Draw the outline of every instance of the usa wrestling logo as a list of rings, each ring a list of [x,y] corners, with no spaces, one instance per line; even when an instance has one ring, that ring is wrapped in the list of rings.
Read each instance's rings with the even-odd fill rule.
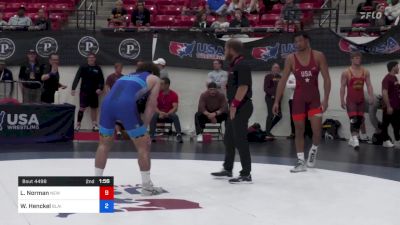
[[[400,50],[400,46],[398,42],[392,37],[390,37],[385,41],[381,42],[381,43],[368,46],[369,45],[359,45],[353,44],[346,40],[342,39],[339,42],[339,47],[341,51],[346,52],[361,51],[359,52],[374,54],[391,54],[396,52]]]
[[[192,57],[196,42],[194,41],[191,43],[183,43],[171,41],[169,46],[169,50],[170,54],[177,56],[181,58],[185,57]]]
[[[278,58],[279,48],[280,44],[278,43],[277,42],[275,46],[257,47],[253,48],[252,51],[252,57],[256,59],[262,60],[266,62],[272,59],[276,59]]]

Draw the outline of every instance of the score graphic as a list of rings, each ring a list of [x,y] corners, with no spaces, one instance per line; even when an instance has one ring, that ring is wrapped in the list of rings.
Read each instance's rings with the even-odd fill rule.
[[[21,213],[114,213],[114,181],[113,177],[18,177],[18,212]]]

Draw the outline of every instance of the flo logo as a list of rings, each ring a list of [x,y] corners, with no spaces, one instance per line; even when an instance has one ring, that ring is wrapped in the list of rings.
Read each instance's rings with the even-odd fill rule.
[[[382,17],[382,12],[377,12],[373,11],[375,12],[359,12],[361,16],[361,19],[381,19]]]
[[[37,115],[35,114],[27,115],[29,114],[6,114],[6,112],[1,110],[0,115],[0,131],[7,129],[8,130],[38,130],[39,128],[39,121]]]
[[[50,37],[44,37],[37,42],[36,47],[36,52],[42,57],[48,58],[50,55],[57,52],[58,50],[58,44],[56,40],[54,38]]]
[[[187,200],[179,199],[165,199],[157,198],[141,199],[135,200],[133,197],[136,195],[140,195],[141,188],[137,186],[127,185],[114,185],[114,213],[133,212],[142,211],[165,210],[178,210],[200,209],[199,203],[193,202]],[[58,214],[57,217],[65,218],[72,214]]]
[[[136,59],[139,55],[141,50],[139,42],[137,40],[133,39],[129,38],[131,39],[126,39],[121,42],[119,46],[119,53],[123,58],[130,59]]]
[[[15,50],[15,46],[14,42],[10,39],[6,38],[0,38],[0,59],[7,59],[14,55]]]
[[[89,53],[92,53],[97,54],[100,48],[100,46],[98,42],[94,37],[89,36],[85,36],[81,38],[78,43],[78,50],[81,55],[85,57],[87,57]]]

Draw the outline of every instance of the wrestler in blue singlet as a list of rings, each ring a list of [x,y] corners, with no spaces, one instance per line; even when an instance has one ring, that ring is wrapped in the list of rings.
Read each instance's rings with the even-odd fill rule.
[[[105,98],[102,104],[100,119],[100,135],[105,136],[112,136],[114,133],[115,121],[121,121],[126,130],[128,135],[132,138],[136,138],[145,135],[147,129],[143,124],[138,107],[138,101],[143,101],[143,97],[147,95],[149,91],[148,89],[146,80],[150,73],[147,72],[135,73],[123,76],[116,81],[109,93]]]

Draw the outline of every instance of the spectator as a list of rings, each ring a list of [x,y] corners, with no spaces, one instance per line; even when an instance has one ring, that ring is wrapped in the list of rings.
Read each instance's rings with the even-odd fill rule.
[[[212,23],[211,28],[215,29],[219,29],[228,28],[230,24],[229,23],[227,20],[226,16],[222,15],[219,15],[217,19],[217,20]]]
[[[384,13],[385,11],[385,4],[381,3],[379,5],[378,3],[376,10],[376,14],[374,15],[379,15],[380,13],[381,17],[379,18],[375,18],[373,21],[373,25],[376,26],[385,26],[386,24],[386,17]]]
[[[207,17],[206,13],[202,12],[199,12],[196,16],[196,20],[193,25],[193,27],[201,28],[205,28],[209,27],[208,23],[207,22]]]
[[[152,62],[159,67],[160,71],[160,78],[168,78],[169,76],[168,72],[166,68],[166,63],[165,59],[161,58],[159,58],[156,60]]]
[[[116,63],[114,64],[115,72],[109,75],[106,80],[106,93],[108,93],[111,89],[117,80],[123,76],[122,72],[123,68],[123,64],[121,63]]]
[[[230,23],[230,27],[237,27],[235,28],[242,27],[250,27],[249,21],[248,20],[245,15],[243,15],[242,11],[240,9],[236,9],[235,11],[234,18]]]
[[[115,72],[109,75],[106,80],[106,93],[108,94],[111,89],[117,80],[123,76],[122,72],[123,68],[123,64],[121,63],[116,63],[114,64]],[[118,140],[122,138],[122,134],[123,126],[121,122],[117,120],[115,128]]]
[[[141,68],[139,67],[145,63],[146,62],[142,59],[138,59],[136,63],[136,68]]]
[[[9,24],[3,19],[4,15],[3,12],[0,12],[0,26],[6,26]]]
[[[22,86],[23,103],[41,103],[41,90],[42,84],[41,77],[43,73],[43,67],[39,64],[35,50],[30,49],[27,54],[28,62],[20,67],[19,80],[25,82]]]
[[[123,7],[123,2],[122,0],[118,0],[115,4],[116,4],[114,9],[113,7],[110,17],[108,19],[109,22],[116,26],[123,26],[126,21],[126,15],[128,14],[127,10]]]
[[[96,56],[94,53],[90,53],[87,58],[87,63],[79,67],[72,85],[71,95],[75,96],[77,86],[80,80],[82,79],[80,91],[80,108],[78,112],[76,131],[79,131],[81,127],[81,122],[83,118],[84,113],[87,107],[91,107],[92,130],[96,132],[99,130],[97,123],[97,111],[99,103],[99,95],[101,95],[104,87],[104,78],[102,70],[100,66],[96,62]]]
[[[11,98],[13,93],[14,86],[13,81],[13,76],[12,72],[8,69],[7,70],[6,64],[4,60],[0,60],[0,99],[5,98]]]
[[[385,13],[384,13],[387,18],[387,25],[391,25],[395,23],[396,19],[400,16],[400,4],[399,0],[392,0],[392,3],[388,6],[385,9]]]
[[[280,68],[279,64],[276,63],[272,65],[271,73],[266,75],[264,81],[265,101],[267,106],[268,112],[268,114],[266,122],[266,139],[268,140],[272,140],[275,138],[274,135],[272,135],[271,131],[276,124],[280,121],[282,117],[282,113],[280,112],[276,115],[274,115],[272,110],[275,99],[276,90],[280,79],[281,79]]]
[[[59,70],[59,55],[55,54],[51,54],[49,57],[49,65],[46,66],[43,71],[44,71],[42,76],[41,79],[43,82],[43,91],[41,97],[41,101],[44,103],[50,103],[48,104],[54,103],[54,99],[55,93],[59,88],[66,89],[67,87],[68,86],[59,83],[60,79]]]
[[[30,17],[25,16],[25,7],[20,7],[18,10],[17,15],[14,16],[10,18],[9,23],[9,25],[14,27],[15,28],[24,28],[32,26],[32,21]]]
[[[135,10],[132,12],[131,21],[134,26],[150,26],[150,11],[144,6],[144,2],[139,1]]]
[[[225,0],[207,0],[207,4],[206,6],[207,12],[215,13],[221,15],[225,13],[227,7],[225,3]]]
[[[205,127],[206,123],[221,123],[227,119],[227,101],[225,95],[224,95],[218,91],[217,83],[212,82],[208,84],[208,90],[201,95],[199,100],[198,111],[195,115],[195,121],[197,140],[198,142],[202,142],[203,138],[202,134]]]
[[[205,10],[205,5],[206,5],[204,0],[186,0],[186,1],[182,9],[182,14],[185,15],[192,15],[194,11],[195,12],[201,12]]]
[[[244,5],[244,1],[242,0],[232,0],[228,7],[226,11],[227,14],[231,14],[235,12],[236,9],[240,9],[243,10]]]
[[[207,85],[211,83],[215,83],[217,86],[217,88],[225,90],[228,77],[228,73],[226,71],[222,70],[223,62],[220,60],[214,60],[213,63],[213,68],[214,70],[208,73]]]
[[[249,3],[244,5],[245,9],[244,11],[247,13],[255,14],[260,12],[260,10],[259,1],[257,0],[251,0]]]
[[[44,9],[39,9],[38,12],[38,17],[35,23],[35,29],[38,30],[51,30],[51,22],[50,20],[46,18]]]
[[[295,135],[295,129],[293,119],[291,115],[292,115],[292,106],[293,100],[294,90],[296,86],[296,79],[294,75],[295,74],[290,74],[290,75],[287,81],[286,87],[288,91],[289,99],[289,107],[290,113],[289,118],[290,116],[291,131],[290,136],[289,134],[288,139],[294,139]]]
[[[161,79],[160,93],[157,100],[158,102],[156,112],[152,118],[150,125],[150,135],[153,142],[155,141],[154,136],[155,138],[155,133],[157,122],[170,122],[174,123],[174,126],[177,134],[176,138],[179,143],[183,143],[181,131],[181,127],[179,118],[176,114],[178,109],[178,105],[179,101],[177,93],[170,89],[170,79],[166,77]]]
[[[294,0],[286,0],[286,2],[281,11],[281,21],[278,21],[284,26],[292,25],[294,24],[296,26],[297,30],[300,30],[300,21],[302,13],[300,10],[300,9],[297,4],[294,3]]]

